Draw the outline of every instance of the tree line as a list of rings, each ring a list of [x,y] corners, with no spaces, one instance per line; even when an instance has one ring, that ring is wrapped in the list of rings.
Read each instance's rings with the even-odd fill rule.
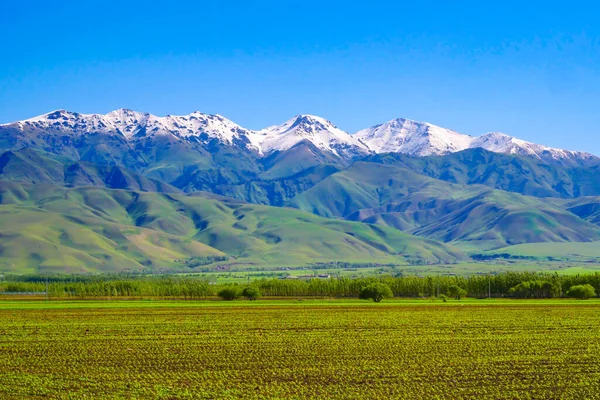
[[[394,297],[414,298],[433,297],[449,294],[453,297],[460,293],[459,297],[484,298],[489,297],[544,298],[567,297],[573,286],[589,285],[594,291],[593,297],[600,292],[600,273],[573,275],[566,275],[526,272],[507,272],[492,275],[452,276],[384,276],[357,278],[307,279],[265,279],[242,285],[230,284],[214,284],[194,276],[96,275],[81,276],[75,275],[39,276],[6,276],[0,283],[0,293],[45,293],[47,288],[49,298],[98,298],[113,297],[201,299],[215,297],[223,289],[237,286],[241,290],[249,286],[256,287],[263,297],[306,297],[359,298],[362,289],[369,285],[380,283],[388,287]]]

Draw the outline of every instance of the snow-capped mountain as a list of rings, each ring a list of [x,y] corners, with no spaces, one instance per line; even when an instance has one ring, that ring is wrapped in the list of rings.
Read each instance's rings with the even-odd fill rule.
[[[459,151],[469,148],[472,137],[427,123],[423,123],[401,118],[400,118],[356,132],[354,136],[363,142],[373,151],[377,153],[385,153],[389,152],[409,154],[415,156],[422,156],[441,155]]]
[[[243,128],[229,120],[219,115],[213,115],[194,112],[188,115],[158,117],[154,115],[125,109],[119,109],[105,114],[83,114],[60,110],[12,124],[18,126],[23,129],[28,128],[50,131],[59,131],[64,134],[79,135],[94,133],[101,133],[122,135],[126,139],[130,141],[147,136],[172,136],[178,138],[182,138],[205,135],[209,138],[214,138],[225,144],[232,145],[236,138],[251,135],[251,131]]]
[[[498,132],[491,132],[475,138],[474,137],[469,148],[482,148],[492,152],[517,155],[532,156],[547,161],[558,161],[565,164],[570,165],[593,163],[600,161],[597,157],[589,153],[552,148],[550,147],[529,142]]]
[[[402,153],[417,156],[443,155],[473,148],[481,148],[498,153],[530,156],[546,161],[558,162],[567,165],[585,165],[600,163],[600,158],[588,153],[553,148],[525,141],[497,132],[487,133],[478,137],[463,134],[444,128],[427,123],[398,118],[382,124],[358,131],[353,135],[369,147],[369,149],[377,153]]]
[[[124,109],[120,109],[104,114],[83,114],[62,110],[54,111],[40,116],[10,124],[3,124],[27,132],[41,132],[72,136],[95,134],[115,135],[128,142],[133,143],[144,138],[165,136],[180,139],[198,138],[204,141],[215,139],[224,145],[233,146],[243,143],[245,147],[253,150],[261,155],[265,155],[277,150],[284,151],[303,141],[309,141],[318,148],[344,158],[349,158],[370,153],[366,145],[321,117],[306,115],[299,115],[282,124],[256,131],[246,129],[219,115],[213,115],[194,112],[188,115],[159,117],[151,114]]]
[[[218,143],[225,146],[242,147],[260,156],[265,156],[275,151],[285,151],[306,140],[319,149],[347,159],[372,153],[401,153],[417,156],[443,155],[473,148],[480,148],[499,153],[532,156],[548,162],[582,166],[600,164],[600,158],[587,153],[557,149],[524,141],[501,133],[487,133],[477,138],[431,124],[400,118],[362,130],[352,135],[340,129],[324,118],[310,115],[299,115],[281,124],[258,130],[247,129],[221,116],[194,112],[188,115],[159,117],[151,114],[124,109],[120,109],[104,114],[82,114],[63,110],[59,110],[26,120],[0,125],[0,142],[30,146],[42,145],[46,151],[52,151],[53,147],[63,148],[77,145],[77,140],[92,140],[88,146],[98,146],[98,134],[108,136],[112,141],[128,148],[134,153],[137,144],[148,139],[166,138],[183,143],[193,143],[206,146]]]
[[[324,118],[310,115],[299,115],[282,124],[269,127],[259,131],[255,132],[251,141],[259,146],[264,154],[277,150],[286,150],[292,147],[298,143],[305,140],[309,141],[318,148],[322,150],[328,151],[344,158],[349,158],[370,152],[366,145],[356,138],[341,130]]]

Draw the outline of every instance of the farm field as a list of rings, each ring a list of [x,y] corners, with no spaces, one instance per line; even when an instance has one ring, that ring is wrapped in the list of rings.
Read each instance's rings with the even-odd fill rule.
[[[600,301],[475,301],[440,303],[417,301],[391,301],[378,304],[349,300],[345,301],[131,302],[46,302],[26,301],[0,302],[0,398],[11,398],[210,399],[318,398],[347,399],[365,398],[512,399],[556,398],[567,399],[597,398],[600,389]]]
[[[300,267],[285,269],[273,269],[255,270],[251,268],[239,270],[208,272],[181,273],[182,276],[192,276],[220,284],[227,283],[236,283],[243,284],[249,281],[264,279],[274,279],[288,277],[306,277],[318,274],[323,274],[338,278],[360,278],[401,274],[407,276],[427,276],[456,275],[460,276],[494,274],[506,272],[549,272],[563,275],[586,274],[600,271],[600,264],[593,262],[578,262],[558,261],[554,262],[546,261],[519,260],[508,262],[495,261],[487,262],[466,262],[450,264],[411,266],[407,265],[370,267],[354,266],[343,268],[320,268]]]

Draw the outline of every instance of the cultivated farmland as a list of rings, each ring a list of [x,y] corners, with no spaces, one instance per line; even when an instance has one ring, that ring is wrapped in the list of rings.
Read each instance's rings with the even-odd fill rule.
[[[431,303],[392,302],[377,304],[354,301],[250,302],[82,302],[21,302],[0,302],[0,398],[122,398],[205,399],[322,398],[345,399],[365,398],[514,399],[552,398],[571,399],[596,398],[600,389],[600,307],[598,303],[551,302]]]

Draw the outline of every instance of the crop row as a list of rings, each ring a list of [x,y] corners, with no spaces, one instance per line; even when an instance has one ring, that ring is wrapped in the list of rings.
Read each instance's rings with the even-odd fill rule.
[[[224,398],[331,398],[340,399],[363,398],[484,398],[505,399],[557,398],[568,399],[594,398],[600,390],[600,322],[596,306],[383,306],[313,306],[199,307],[0,310],[0,398],[195,398],[201,399]]]

